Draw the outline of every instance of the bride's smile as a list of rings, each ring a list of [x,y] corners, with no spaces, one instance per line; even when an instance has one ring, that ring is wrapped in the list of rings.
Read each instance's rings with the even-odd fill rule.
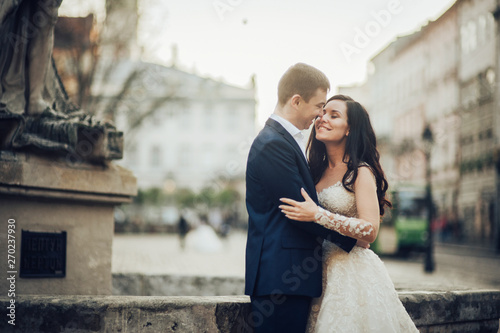
[[[316,139],[325,143],[328,142],[342,142],[348,134],[349,128],[347,114],[347,106],[344,101],[332,100],[326,104],[321,115],[317,118],[315,123]]]

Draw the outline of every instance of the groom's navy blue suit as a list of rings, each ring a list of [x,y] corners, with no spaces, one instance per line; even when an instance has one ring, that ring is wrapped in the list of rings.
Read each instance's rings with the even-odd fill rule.
[[[316,203],[317,197],[314,183],[304,156],[299,146],[292,136],[276,120],[268,119],[265,126],[255,139],[249,153],[246,175],[246,201],[249,218],[246,254],[245,294],[252,296],[253,310],[260,299],[262,310],[259,314],[253,313],[249,318],[256,326],[256,331],[290,331],[293,327],[300,332],[307,321],[307,311],[293,309],[296,297],[305,298],[309,303],[311,297],[319,297],[322,292],[322,275],[321,246],[323,239],[328,239],[349,253],[357,241],[339,234],[314,223],[297,222],[286,218],[278,207],[281,203],[279,199],[285,197],[300,201],[304,201],[299,189],[304,188]],[[290,306],[288,313],[293,313],[303,318],[289,317],[291,327],[285,328],[284,318],[276,319],[270,314],[279,307]],[[303,324],[293,323],[295,319],[302,320]],[[289,306],[284,300],[291,300]],[[281,322],[271,322],[277,319]]]

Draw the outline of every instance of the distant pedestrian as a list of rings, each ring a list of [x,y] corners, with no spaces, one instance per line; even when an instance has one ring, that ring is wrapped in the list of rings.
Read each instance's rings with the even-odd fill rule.
[[[228,235],[230,231],[231,227],[228,221],[224,221],[221,225],[219,229],[219,233],[221,237],[225,239]]]
[[[185,248],[185,237],[189,230],[189,226],[186,220],[182,214],[181,215],[178,224],[178,230],[180,241],[181,250]]]

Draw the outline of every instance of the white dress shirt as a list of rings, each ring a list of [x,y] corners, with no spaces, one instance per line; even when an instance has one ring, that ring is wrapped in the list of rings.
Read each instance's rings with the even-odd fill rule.
[[[305,143],[304,136],[301,131],[290,122],[282,117],[278,115],[273,113],[274,114],[271,114],[270,118],[276,121],[282,125],[285,129],[295,140],[298,144],[303,154],[307,161],[307,159],[305,150]]]

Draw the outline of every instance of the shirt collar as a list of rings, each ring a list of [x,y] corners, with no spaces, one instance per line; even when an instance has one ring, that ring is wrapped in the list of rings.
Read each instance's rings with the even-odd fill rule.
[[[296,137],[299,133],[302,134],[302,132],[295,126],[290,122],[282,117],[274,113],[270,115],[270,118],[276,121],[282,125],[292,137]]]

